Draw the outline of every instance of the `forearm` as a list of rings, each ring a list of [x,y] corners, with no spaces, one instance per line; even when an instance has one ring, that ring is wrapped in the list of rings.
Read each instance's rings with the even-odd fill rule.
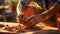
[[[58,8],[59,10],[58,5],[56,5],[53,9],[46,11],[45,11],[42,13],[41,13],[39,17],[40,17],[40,21],[44,21],[48,19],[57,13],[55,12],[58,12]]]

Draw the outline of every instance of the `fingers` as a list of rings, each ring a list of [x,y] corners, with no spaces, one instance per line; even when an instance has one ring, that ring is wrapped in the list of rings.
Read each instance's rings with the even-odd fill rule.
[[[30,26],[35,25],[37,22],[37,20],[33,20],[35,21],[31,22]]]
[[[27,22],[25,27],[22,28],[25,29],[26,29],[30,27],[32,25],[30,24],[34,22],[34,19],[33,19]]]
[[[35,21],[35,18],[32,17],[30,18],[21,19],[23,18],[20,19],[24,22],[22,23],[25,23],[25,25],[28,25]]]
[[[35,26],[35,25],[38,21],[34,18],[28,22],[27,27],[24,28],[29,28]]]
[[[26,18],[26,20],[24,20],[26,24],[25,25],[27,26],[22,28],[24,29],[29,28],[35,26],[36,24],[37,23],[38,23],[37,19],[33,16],[34,17]]]
[[[35,21],[30,24],[29,25],[26,29],[29,28],[34,27],[37,21]]]
[[[29,19],[28,24],[29,24],[33,23],[35,20],[35,18],[34,18],[30,20]]]
[[[36,24],[38,22],[37,18],[34,16],[30,16],[32,17],[27,17],[29,18],[25,19],[25,23],[26,22],[29,24],[34,23],[36,20]]]
[[[33,15],[31,16],[24,20],[29,21],[35,17]]]

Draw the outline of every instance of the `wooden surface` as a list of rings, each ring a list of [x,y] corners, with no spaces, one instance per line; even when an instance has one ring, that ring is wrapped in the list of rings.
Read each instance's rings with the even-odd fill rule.
[[[8,31],[6,30],[0,29],[0,34],[60,34],[60,31],[56,30],[44,30],[34,31],[30,31],[23,33],[22,33],[18,32],[20,33]],[[0,22],[0,24],[12,26],[14,26],[18,25],[18,23],[8,22]]]
[[[16,32],[12,32],[12,31],[5,30],[2,28],[0,28],[0,34],[16,34]],[[8,22],[0,22],[0,24],[11,26],[15,26],[19,24],[16,23]]]
[[[0,22],[0,24],[12,26],[18,25],[18,23],[8,22]]]
[[[0,33],[17,33],[15,32],[8,31],[6,30],[0,29]]]

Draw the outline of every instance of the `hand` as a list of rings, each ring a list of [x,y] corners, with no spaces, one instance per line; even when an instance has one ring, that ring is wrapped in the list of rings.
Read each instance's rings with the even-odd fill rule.
[[[38,17],[33,15],[29,17],[24,19],[22,16],[21,20],[23,21],[22,25],[23,24],[26,26],[24,27],[22,28],[24,29],[28,28],[33,27],[38,23],[40,23],[40,21],[38,21],[36,17]]]
[[[25,19],[26,23],[25,25],[27,26],[23,28],[25,29],[28,28],[35,26],[38,22],[39,23],[36,19],[38,19],[34,16],[30,16],[32,17],[27,17],[29,18]]]

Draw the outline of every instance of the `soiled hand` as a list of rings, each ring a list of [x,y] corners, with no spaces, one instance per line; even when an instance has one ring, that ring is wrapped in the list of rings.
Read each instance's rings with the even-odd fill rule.
[[[29,17],[22,21],[26,22],[25,24],[26,26],[22,29],[24,29],[28,28],[33,27],[38,23],[40,23],[40,21],[36,18],[39,16],[33,16]]]

